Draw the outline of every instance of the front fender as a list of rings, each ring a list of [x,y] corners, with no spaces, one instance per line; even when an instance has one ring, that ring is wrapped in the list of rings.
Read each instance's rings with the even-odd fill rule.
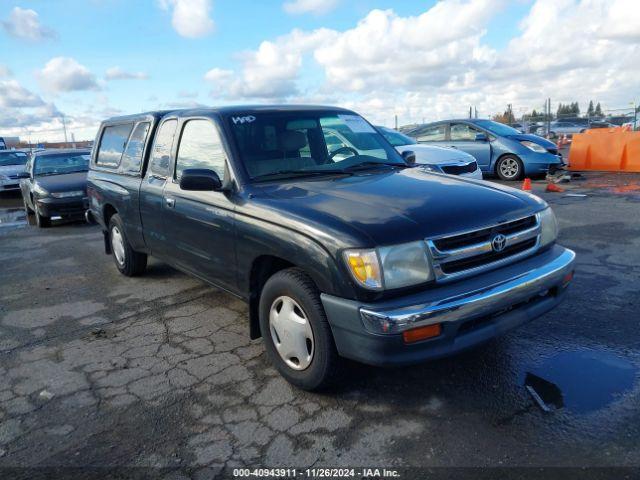
[[[355,292],[350,282],[341,271],[335,257],[317,241],[310,237],[301,233],[254,217],[239,215],[236,219],[237,223],[237,260],[239,276],[238,283],[240,291],[250,297],[250,274],[254,261],[259,257],[267,255],[279,258],[293,264],[302,269],[311,277],[321,292],[337,296],[355,298]]]

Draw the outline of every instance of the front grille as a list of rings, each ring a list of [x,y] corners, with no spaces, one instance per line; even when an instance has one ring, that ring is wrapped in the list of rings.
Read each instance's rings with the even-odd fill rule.
[[[507,235],[533,227],[537,221],[535,215],[529,217],[487,228],[459,235],[448,237],[434,241],[436,248],[441,251],[451,250],[461,248],[483,242],[489,241],[497,234]]]
[[[471,162],[464,165],[446,165],[441,167],[444,173],[454,175],[458,175],[466,173],[474,173],[477,169],[477,162]]]
[[[437,280],[441,282],[473,274],[510,263],[535,251],[538,245],[540,230],[538,215],[532,215],[527,217],[456,235],[426,241],[430,251]],[[503,235],[502,250],[494,249],[493,241],[497,235]]]
[[[490,263],[494,262],[525,251],[535,246],[537,239],[533,238],[526,241],[507,247],[500,252],[491,252],[460,260],[448,262],[442,265],[442,271],[446,274],[451,274],[475,268]]]

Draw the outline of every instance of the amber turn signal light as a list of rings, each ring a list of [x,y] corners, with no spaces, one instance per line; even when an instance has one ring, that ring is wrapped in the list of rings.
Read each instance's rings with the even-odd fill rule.
[[[435,324],[408,330],[403,333],[403,339],[405,343],[412,343],[430,338],[436,337],[440,335],[442,330],[441,324]]]

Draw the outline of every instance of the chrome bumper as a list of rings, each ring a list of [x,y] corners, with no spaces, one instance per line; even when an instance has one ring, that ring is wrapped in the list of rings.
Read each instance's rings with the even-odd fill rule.
[[[498,313],[520,304],[548,294],[555,287],[563,288],[571,279],[567,276],[573,273],[575,253],[567,248],[563,253],[551,261],[507,280],[481,289],[429,303],[388,310],[376,310],[360,308],[360,315],[365,327],[370,333],[381,334],[397,334],[409,329],[439,323],[468,320]]]

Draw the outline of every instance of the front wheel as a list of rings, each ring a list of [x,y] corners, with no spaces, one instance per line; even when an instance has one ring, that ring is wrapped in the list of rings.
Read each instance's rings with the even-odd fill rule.
[[[125,235],[122,221],[118,214],[114,214],[110,219],[109,224],[109,238],[115,264],[119,271],[126,276],[136,276],[141,274],[145,271],[147,263],[147,255],[142,253],[137,252],[132,249]]]
[[[513,181],[521,179],[524,173],[524,168],[521,160],[513,155],[507,155],[500,158],[496,165],[496,172],[500,178],[500,179],[508,181]]]
[[[35,212],[35,216],[36,224],[38,228],[49,228],[51,225],[51,218],[40,214],[40,213],[37,206],[36,205]]]
[[[324,389],[336,382],[340,369],[340,360],[337,353],[331,330],[324,311],[317,288],[311,279],[301,269],[291,268],[276,273],[266,283],[260,296],[259,315],[260,327],[268,357],[285,379],[295,386],[310,391]]]

